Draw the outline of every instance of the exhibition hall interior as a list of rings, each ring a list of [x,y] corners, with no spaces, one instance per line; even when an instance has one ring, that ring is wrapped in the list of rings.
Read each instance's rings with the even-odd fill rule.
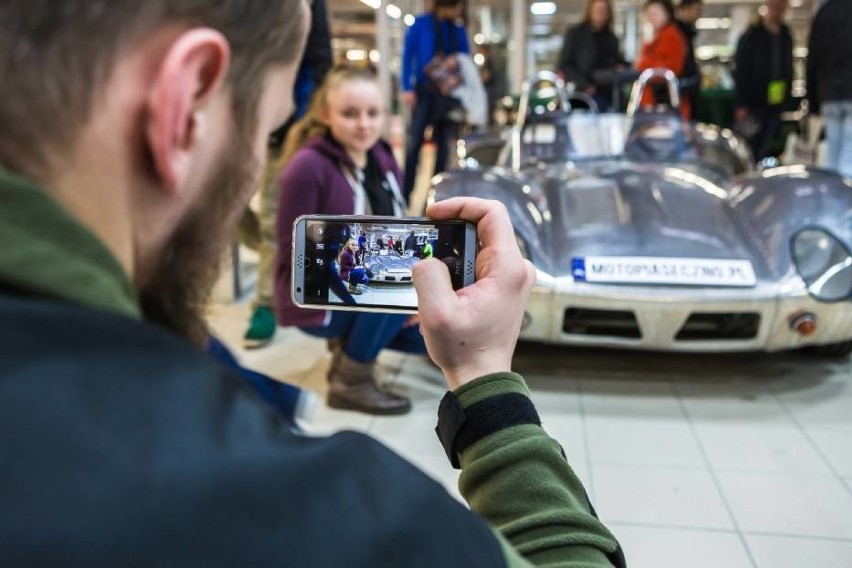
[[[0,15],[0,162],[0,370],[0,565],[402,567],[852,568],[852,0],[189,0],[4,2]]]
[[[792,37],[790,85],[777,113],[777,126],[764,148],[750,148],[735,83],[738,41],[768,10],[762,1],[705,0],[691,26],[696,64],[693,93],[682,97],[696,101],[689,122],[668,111],[626,117],[644,45],[654,33],[642,2],[617,0],[611,4],[617,63],[625,78],[619,85],[591,78],[594,56],[568,53],[585,71],[581,86],[565,59],[566,32],[588,19],[585,0],[467,2],[462,16],[471,54],[484,80],[490,113],[483,125],[460,125],[451,141],[448,164],[433,177],[436,142],[424,143],[408,213],[421,215],[426,201],[458,196],[479,196],[502,201],[509,209],[519,244],[538,272],[512,368],[526,380],[546,431],[560,443],[599,515],[619,540],[631,567],[782,568],[852,565],[852,312],[849,265],[852,228],[850,177],[828,169],[828,140],[808,107],[808,45],[818,1],[791,0],[782,18]],[[366,432],[402,455],[460,499],[458,480],[434,431],[438,407],[447,388],[440,369],[426,356],[382,348],[374,370],[378,383],[411,401],[411,411],[396,417],[328,407],[330,355],[325,340],[281,325],[263,348],[243,349],[243,341],[256,301],[256,252],[241,247],[235,291],[233,272],[221,279],[209,315],[214,331],[238,353],[241,364],[314,393],[316,405],[303,427],[317,436],[348,429]],[[390,111],[384,137],[404,164],[414,108],[406,106],[401,80],[407,35],[415,17],[430,10],[430,2],[329,1],[331,44],[335,61],[373,62]],[[806,286],[845,262],[833,300],[824,302]],[[705,258],[704,278],[690,279],[688,260]],[[833,205],[823,213],[808,203],[816,192]],[[512,131],[520,125],[531,129],[518,147],[512,147]],[[582,258],[589,276],[581,283],[571,271]],[[791,255],[798,248],[813,266],[805,269]],[[731,270],[739,260],[749,274],[739,281]],[[504,153],[519,150],[526,156],[519,166]],[[850,69],[849,41],[837,45]],[[594,260],[609,272],[592,278]],[[843,143],[848,153],[852,135],[847,122]],[[388,289],[399,285],[380,283],[355,286]],[[743,226],[763,244],[756,251]],[[669,136],[686,134],[680,150]],[[564,108],[557,89],[569,94]]]

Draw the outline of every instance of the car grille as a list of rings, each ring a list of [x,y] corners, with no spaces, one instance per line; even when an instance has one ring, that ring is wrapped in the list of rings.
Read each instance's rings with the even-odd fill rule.
[[[760,315],[756,313],[692,313],[679,331],[675,338],[676,341],[736,340],[754,339],[757,335],[760,323]]]
[[[640,339],[642,335],[634,313],[630,311],[596,310],[577,308],[567,308],[564,313],[562,330],[567,334],[593,336],[603,336],[634,339]]]

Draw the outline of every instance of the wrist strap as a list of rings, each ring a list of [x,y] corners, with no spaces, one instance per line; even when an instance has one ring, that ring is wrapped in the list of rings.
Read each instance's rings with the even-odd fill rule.
[[[452,392],[447,392],[440,403],[436,432],[450,462],[454,468],[461,469],[458,456],[473,444],[498,431],[518,425],[529,424],[540,425],[540,420],[532,401],[525,395],[518,393],[505,393],[489,397],[472,405],[465,409]]]

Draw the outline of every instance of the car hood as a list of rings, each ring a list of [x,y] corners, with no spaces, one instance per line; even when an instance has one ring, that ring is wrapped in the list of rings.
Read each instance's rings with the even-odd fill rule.
[[[547,209],[538,213],[544,222],[538,223],[540,251],[549,259],[553,276],[570,275],[572,258],[598,256],[688,258],[749,260],[759,278],[766,274],[765,263],[742,221],[728,203],[726,190],[712,173],[697,168],[645,164],[610,162],[582,168],[571,168],[560,171],[538,171],[535,182],[542,189],[536,206]]]

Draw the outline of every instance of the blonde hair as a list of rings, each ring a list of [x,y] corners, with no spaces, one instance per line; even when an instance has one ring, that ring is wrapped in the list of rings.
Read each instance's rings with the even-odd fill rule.
[[[357,248],[358,244],[356,239],[350,238],[341,246],[338,255],[338,264],[340,267],[343,255],[353,243]]]
[[[292,126],[287,136],[281,155],[278,160],[277,165],[280,170],[292,157],[301,148],[310,140],[317,136],[329,134],[329,127],[322,121],[328,110],[328,94],[344,83],[352,81],[365,81],[377,83],[377,74],[374,67],[347,63],[342,63],[334,66],[327,74],[323,82],[313,95],[305,116]]]

